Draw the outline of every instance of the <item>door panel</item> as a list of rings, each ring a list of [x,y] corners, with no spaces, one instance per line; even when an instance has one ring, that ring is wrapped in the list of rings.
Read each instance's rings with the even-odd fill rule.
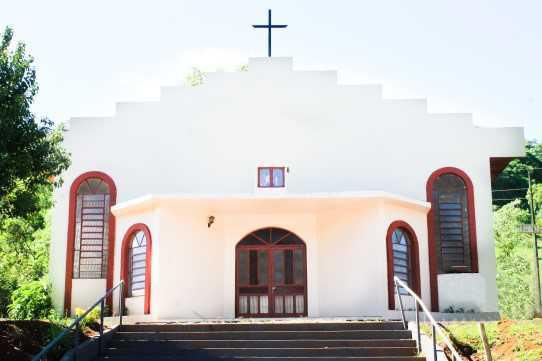
[[[269,268],[268,251],[264,249],[254,249],[248,248],[246,249],[239,249],[237,253],[238,264],[237,269],[237,274],[238,314],[244,315],[261,316],[269,316]]]
[[[297,316],[301,316],[305,315],[305,296],[306,292],[305,275],[305,249],[300,247],[294,248],[290,248],[280,247],[282,248],[272,250],[272,257],[273,277],[272,282],[271,295],[274,299],[274,315],[280,317]]]

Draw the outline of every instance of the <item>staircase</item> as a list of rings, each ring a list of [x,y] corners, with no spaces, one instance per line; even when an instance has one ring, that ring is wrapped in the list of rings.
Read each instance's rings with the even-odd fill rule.
[[[215,360],[254,360],[277,361],[300,360],[339,361],[345,360],[382,361],[420,361],[426,358],[417,356],[416,345],[410,331],[405,331],[401,322],[349,322],[327,323],[308,322],[304,323],[287,322],[281,323],[225,323],[203,324],[147,324],[125,325],[114,335],[112,341],[105,347],[104,354],[99,360],[134,361],[188,360],[192,361]]]

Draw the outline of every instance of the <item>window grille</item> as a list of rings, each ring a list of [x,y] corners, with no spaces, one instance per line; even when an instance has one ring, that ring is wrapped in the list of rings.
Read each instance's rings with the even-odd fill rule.
[[[90,279],[105,279],[107,274],[108,256],[109,223],[110,213],[110,191],[108,185],[102,180],[98,178],[89,178],[81,183],[77,191],[75,233],[73,273],[73,278]]]
[[[396,276],[406,283],[409,287],[414,288],[413,281],[412,249],[411,251],[412,244],[407,232],[400,228],[394,230],[392,237],[393,261],[393,267],[394,275]],[[400,289],[401,294],[407,294],[407,290]]]
[[[129,297],[143,295],[145,290],[146,272],[146,268],[147,264],[146,260],[147,256],[147,240],[143,231],[137,231],[133,236],[130,249],[129,250],[128,280],[129,280],[128,290]]]
[[[447,173],[442,175],[435,180],[433,187],[432,202],[436,245],[438,257],[438,273],[472,272],[470,245],[469,213],[467,198],[467,189],[465,183],[462,178],[454,174]]]

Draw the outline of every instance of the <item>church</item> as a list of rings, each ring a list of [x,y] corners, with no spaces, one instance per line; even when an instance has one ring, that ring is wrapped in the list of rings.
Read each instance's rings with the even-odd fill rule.
[[[405,281],[435,313],[459,310],[498,317],[495,250],[493,237],[491,183],[511,159],[525,155],[523,128],[486,128],[473,125],[472,114],[429,114],[426,99],[384,99],[381,85],[339,85],[336,71],[295,71],[291,57],[250,58],[246,71],[209,73],[201,86],[162,87],[159,101],[118,103],[112,117],[71,118],[65,136],[65,146],[72,155],[72,165],[63,176],[64,185],[55,191],[51,272],[55,306],[66,313],[89,306],[121,279],[126,283],[126,313],[153,320],[190,319],[370,317],[383,319],[397,317],[398,306],[392,281],[395,275]]]

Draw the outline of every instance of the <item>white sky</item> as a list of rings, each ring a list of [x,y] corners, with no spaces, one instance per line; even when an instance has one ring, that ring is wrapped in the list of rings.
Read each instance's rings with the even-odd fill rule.
[[[218,67],[227,70],[247,62],[248,56],[266,56],[267,31],[252,29],[251,24],[266,23],[268,7],[273,9],[273,22],[289,24],[288,29],[273,31],[273,56],[293,56],[295,69],[338,69],[340,83],[383,83],[385,97],[427,97],[430,112],[472,112],[476,123],[484,125],[526,125],[526,137],[542,140],[542,20],[542,1],[506,0],[332,0],[214,0],[171,1],[159,0],[95,0],[91,1],[69,0],[0,0],[0,27],[13,26],[17,40],[23,40],[36,61],[40,91],[34,110],[61,122],[73,116],[112,115],[116,101],[153,100],[158,97],[160,85],[180,84],[192,65],[211,71]]]

